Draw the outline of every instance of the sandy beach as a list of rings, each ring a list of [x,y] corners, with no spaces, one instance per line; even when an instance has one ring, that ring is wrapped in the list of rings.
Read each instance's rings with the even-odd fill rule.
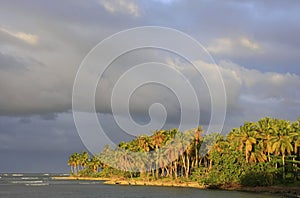
[[[147,186],[155,186],[174,187],[197,188],[202,189],[206,189],[210,187],[202,185],[201,185],[197,182],[185,182],[167,181],[161,180],[151,181],[133,180],[129,180],[117,178],[101,178],[85,177],[63,176],[59,176],[55,177],[52,177],[52,179],[57,180],[81,180],[100,181],[104,181],[104,184],[111,185],[124,185]],[[236,186],[224,186],[216,189],[235,191],[238,191],[258,193],[262,193],[281,194],[285,197],[300,197],[300,187],[291,187],[279,186],[257,187],[243,187],[238,185]]]
[[[67,176],[54,176],[56,177],[51,177],[51,179],[58,180],[80,180],[95,181],[107,181],[111,179],[109,178],[105,178],[99,177],[101,178],[87,177],[83,177]]]

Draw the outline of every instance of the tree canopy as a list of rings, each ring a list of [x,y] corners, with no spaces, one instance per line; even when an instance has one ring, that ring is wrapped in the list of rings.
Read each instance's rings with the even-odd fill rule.
[[[218,133],[209,134],[205,134],[201,126],[182,132],[177,129],[163,130],[154,131],[151,136],[143,135],[139,136],[129,142],[120,142],[117,148],[113,149],[108,146],[98,155],[90,157],[87,152],[72,154],[69,158],[68,164],[71,168],[72,175],[86,175],[98,177],[113,177],[134,178],[152,180],[167,178],[177,180],[193,180],[203,184],[212,185],[237,184],[257,186],[299,181],[300,161],[300,119],[294,122],[267,117],[255,122],[246,122],[238,128],[234,128],[225,136]]]

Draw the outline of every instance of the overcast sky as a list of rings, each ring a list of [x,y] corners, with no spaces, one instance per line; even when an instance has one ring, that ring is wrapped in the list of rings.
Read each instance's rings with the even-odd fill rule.
[[[0,5],[0,172],[65,172],[69,170],[66,164],[69,154],[81,151],[85,148],[76,130],[72,114],[72,89],[76,73],[83,59],[90,50],[101,41],[111,35],[123,30],[140,26],[163,26],[177,29],[193,37],[205,47],[214,59],[223,78],[227,96],[227,113],[223,134],[233,127],[238,127],[245,121],[255,121],[264,116],[278,117],[283,119],[296,120],[300,115],[300,1],[263,0],[251,1],[228,0],[224,1],[206,0],[139,0],[28,0],[24,1],[12,0],[1,0]],[[200,124],[207,126],[211,114],[209,92],[201,76],[197,76],[188,63],[173,54],[153,49],[144,49],[127,54],[112,63],[99,83],[96,96],[96,106],[100,120],[106,130],[112,132],[111,138],[117,142],[137,134],[117,135],[120,130],[113,120],[110,104],[110,98],[113,86],[120,77],[131,65],[152,61],[162,62],[178,68],[193,84],[201,106],[200,117]],[[168,115],[164,128],[177,126],[180,119],[178,101],[172,92],[166,88],[156,84],[143,86],[135,91],[130,101],[130,113],[136,122],[142,124],[149,122],[148,108],[154,103],[162,103],[165,107]],[[202,69],[207,70],[212,66],[206,62]],[[171,78],[167,73],[161,72],[164,77]],[[149,73],[138,76],[144,79]]]

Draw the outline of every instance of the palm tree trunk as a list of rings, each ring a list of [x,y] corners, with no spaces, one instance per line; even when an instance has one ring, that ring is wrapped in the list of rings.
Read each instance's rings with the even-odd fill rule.
[[[204,157],[200,158],[199,162],[197,163],[201,166],[203,158]]]
[[[175,178],[177,181],[177,162],[175,160],[174,165],[174,172]]]
[[[187,156],[187,167],[186,174],[186,178],[188,178],[190,170],[190,163],[189,156]]]
[[[283,169],[282,168],[283,174],[283,180],[285,181],[286,174],[285,173],[285,156],[283,153],[282,157],[282,161]]]
[[[298,181],[297,180],[297,167],[295,163],[295,157],[293,157],[293,168],[294,182]]]
[[[170,167],[169,171],[169,175],[172,180],[173,176],[173,167],[172,162],[170,166],[169,169]]]
[[[165,167],[166,174],[165,177],[168,177],[169,176],[169,172],[168,167]]]
[[[198,151],[198,144],[196,144],[195,153],[195,158],[196,156],[195,162],[195,166],[198,167],[199,158]]]
[[[182,155],[183,167],[182,167],[185,173],[186,173],[187,169],[186,166],[186,162],[184,152]],[[184,175],[183,170],[181,174],[183,176]]]
[[[158,145],[156,145],[156,152],[157,156],[156,157],[155,165],[156,171],[155,169],[156,173],[156,179],[158,179],[159,175],[158,161],[159,156],[159,152]]]
[[[155,172],[154,168],[151,168],[152,176],[153,177],[155,177]]]
[[[210,159],[209,170],[211,170],[212,169],[213,161],[214,160]]]
[[[191,168],[194,168],[195,166],[195,160],[193,159],[191,164]],[[199,163],[199,160],[198,161]]]
[[[76,164],[75,168],[76,172],[75,170],[75,175],[77,175],[79,170],[78,171],[78,166]]]

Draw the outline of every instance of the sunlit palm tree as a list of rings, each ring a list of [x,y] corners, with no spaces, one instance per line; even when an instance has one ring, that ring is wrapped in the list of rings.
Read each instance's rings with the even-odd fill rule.
[[[291,154],[291,153],[293,150],[292,142],[292,138],[289,133],[290,131],[290,126],[288,122],[286,121],[277,121],[277,125],[275,128],[275,135],[270,138],[270,141],[272,145],[272,151],[273,151],[275,155],[281,155],[282,159],[283,177],[284,180],[285,178],[285,158],[287,154]]]
[[[94,155],[90,161],[89,164],[89,166],[91,166],[93,172],[98,172],[99,166],[101,165],[101,161],[100,161],[99,157],[98,157]]]
[[[247,164],[249,161],[249,157],[251,154],[252,149],[253,151],[253,147],[257,142],[257,133],[255,130],[255,126],[253,123],[247,122],[244,124],[245,125],[240,127],[238,133],[236,137],[237,139],[240,143],[240,148],[239,146],[240,151],[244,151],[245,153],[245,157]]]
[[[267,117],[262,119],[261,119],[257,122],[257,126],[258,138],[260,138],[262,142],[262,150],[268,157],[268,161],[270,162],[271,160],[272,146],[270,139],[274,134],[274,128],[273,130],[274,120],[271,118]]]

